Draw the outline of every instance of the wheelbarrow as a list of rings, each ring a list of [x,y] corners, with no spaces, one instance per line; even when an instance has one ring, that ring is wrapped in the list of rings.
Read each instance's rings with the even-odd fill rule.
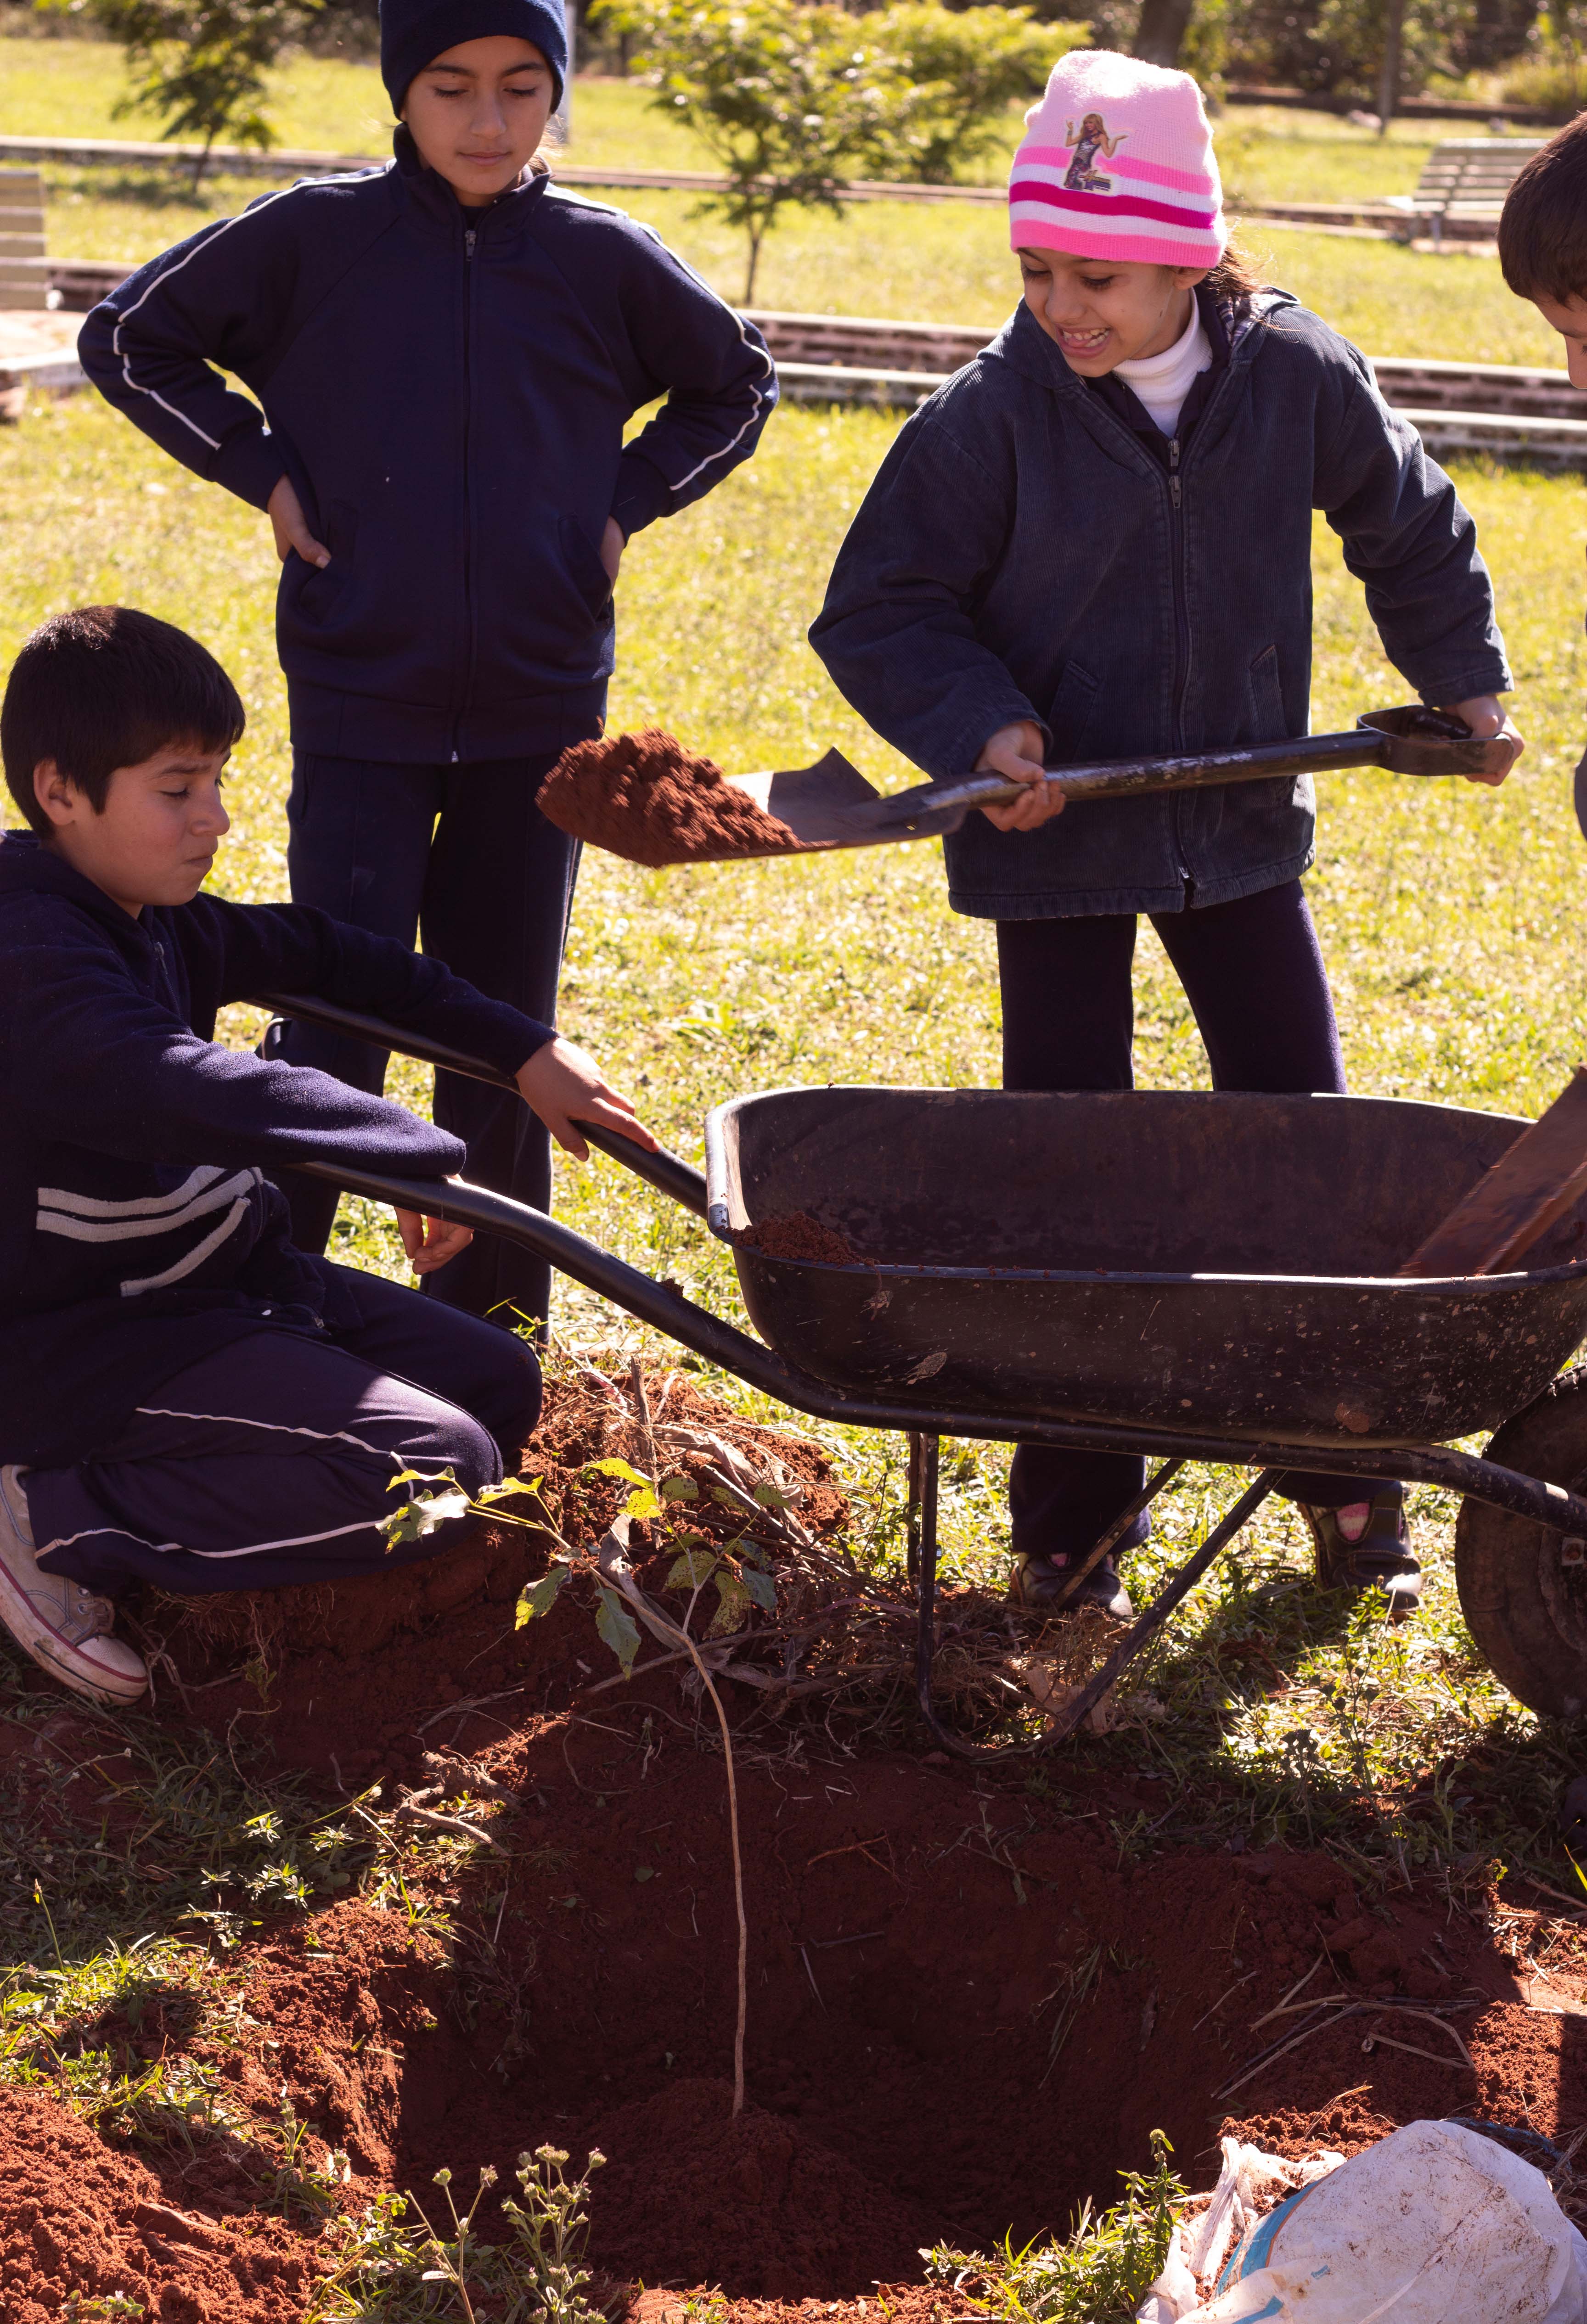
[[[939,1443],[945,1435],[1151,1456],[1160,1465],[1084,1563],[1093,1565],[1190,1460],[1258,1472],[1040,1739],[1003,1752],[1050,1748],[1073,1733],[1278,1485],[1309,1470],[1430,1485],[1461,1497],[1456,1582],[1476,1643],[1507,1687],[1534,1710],[1569,1717],[1587,1707],[1587,1373],[1557,1377],[1587,1333],[1587,1196],[1561,1213],[1519,1267],[1494,1275],[1407,1279],[1395,1268],[1527,1127],[1517,1118],[1445,1105],[1365,1098],[1182,1093],[1025,1093],[836,1086],[738,1097],[707,1115],[705,1172],[586,1122],[588,1141],[695,1213],[731,1246],[755,1339],[545,1213],[467,1184],[406,1179],[326,1163],[300,1167],[347,1191],[504,1236],[678,1343],[799,1412],[852,1425],[899,1430],[909,1438],[909,1563],[918,1590],[918,1690],[924,1721],[943,1748],[961,1757],[990,1755],[945,1726],[932,1704]],[[375,1019],[297,996],[260,995],[263,1006],[494,1084],[513,1085],[492,1066]],[[780,1257],[754,1246],[754,1230],[798,1213],[844,1241],[853,1259]],[[1497,1430],[1482,1458],[1450,1441]]]

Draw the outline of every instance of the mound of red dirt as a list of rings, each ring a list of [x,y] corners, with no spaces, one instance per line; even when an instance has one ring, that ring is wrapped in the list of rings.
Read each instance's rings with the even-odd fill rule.
[[[693,752],[662,729],[582,742],[566,752],[542,783],[536,803],[557,827],[628,860],[653,868],[689,862],[770,855],[797,851],[801,844],[789,827],[760,808],[744,788],[728,781],[715,763]]]
[[[601,2121],[598,2135],[611,2163],[595,2180],[602,2263],[619,2276],[687,2285],[704,2281],[731,2283],[739,2293],[788,2299],[830,2298],[916,2271],[919,2246],[932,2230],[928,2213],[890,2193],[853,2162],[813,2138],[798,2123],[752,2106],[735,2121],[731,2115],[732,2083],[711,2079],[674,2080],[652,2096],[622,2107]]]
[[[747,2115],[730,2118],[736,1928],[720,1740],[710,1708],[663,1662],[623,1683],[571,1585],[547,1617],[513,1629],[512,1596],[547,1554],[543,1536],[514,1532],[482,1542],[466,1590],[448,1559],[287,1612],[269,1637],[269,1694],[235,1669],[252,1633],[178,1627],[169,1648],[196,1718],[221,1736],[239,1714],[336,1800],[350,1783],[422,1785],[447,1757],[501,1807],[494,1835],[444,1896],[410,1867],[409,1902],[445,1904],[452,1932],[417,1936],[406,1912],[355,1902],[278,1924],[230,1957],[253,2026],[221,2061],[236,2099],[265,2112],[283,2080],[301,2116],[352,2155],[359,2202],[381,2184],[429,2189],[443,2163],[466,2200],[485,2163],[509,2190],[517,2156],[542,2144],[609,2156],[592,2190],[594,2264],[650,2288],[637,2324],[684,2324],[673,2292],[705,2281],[741,2301],[873,2301],[877,2280],[918,2288],[889,2301],[912,2324],[963,2313],[955,2294],[920,2288],[919,2245],[982,2248],[1066,2227],[1084,2197],[1108,2203],[1161,2126],[1192,2184],[1209,2185],[1225,2124],[1284,2152],[1357,2148],[1405,2120],[1462,2111],[1554,2134],[1587,2119],[1587,2019],[1577,1959],[1555,1948],[1550,1980],[1527,1968],[1530,1932],[1486,1897],[1370,1888],[1326,1855],[1165,1849],[1133,1861],[1119,1836],[1164,1821],[1163,1785],[1110,1774],[1089,1747],[989,1769],[886,1747],[885,1704],[840,1701],[816,1717],[770,1692],[725,1688],[734,1728],[750,1940]],[[300,2243],[269,2217],[237,2159],[218,2158],[153,2198],[150,2171],[44,2110],[76,2157],[48,2184],[25,2176],[51,2148],[40,2132],[12,2194],[0,2159],[0,2222],[41,2319],[73,2266],[84,2285],[179,2297],[159,2267],[204,2268],[194,2310],[147,2302],[157,2316],[264,2319]],[[627,1486],[580,1476],[591,1455],[633,1445],[608,1384],[559,1388],[531,1462],[569,1537],[607,1522]],[[738,1424],[679,1375],[650,1402],[707,1432]],[[1308,2029],[1301,2015],[1261,2022],[1306,1973],[1306,1999],[1341,1995],[1361,2013]],[[180,2247],[136,2220],[150,2199],[203,2216],[213,2236]],[[790,1434],[775,1439],[784,1462],[840,1507],[818,1446]],[[97,1814],[88,1779],[61,1790],[62,1813]],[[1303,2035],[1287,2055],[1253,2066],[1284,2026]],[[63,1729],[41,1749],[88,1758]]]
[[[134,2300],[161,2324],[298,2324],[313,2279],[307,2243],[276,2220],[258,2216],[238,2222],[208,2216],[179,2190],[173,2197],[144,2163],[110,2150],[92,2129],[48,2098],[0,2084],[0,2308],[8,2324],[55,2324],[70,2295]]]

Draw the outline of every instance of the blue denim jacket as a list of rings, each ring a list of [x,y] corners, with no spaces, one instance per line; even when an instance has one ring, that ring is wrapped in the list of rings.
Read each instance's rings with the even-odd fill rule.
[[[1385,406],[1361,355],[1287,294],[1264,294],[1232,347],[1204,295],[1218,358],[1186,441],[1173,446],[1130,423],[1133,398],[1089,387],[1022,306],[985,353],[945,383],[900,432],[843,544],[811,641],[841,691],[877,731],[935,778],[964,773],[998,727],[1032,718],[1047,730],[1051,764],[1269,742],[1307,732],[1312,631],[1311,511],[1320,506],[1341,538],[1391,661],[1427,704],[1458,701],[1510,685],[1472,520],[1410,427]],[[993,919],[1170,910],[1221,903],[1292,879],[1313,861],[1315,809],[1309,778],[1073,806],[1034,834],[1001,834],[978,812],[945,844],[953,908]]]

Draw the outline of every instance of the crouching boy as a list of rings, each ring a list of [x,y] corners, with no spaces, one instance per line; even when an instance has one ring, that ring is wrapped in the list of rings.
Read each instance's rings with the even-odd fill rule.
[[[228,825],[220,784],[245,715],[233,684],[208,651],[179,630],[136,611],[91,606],[50,621],[20,650],[0,712],[5,780],[27,824],[0,851],[0,1620],[32,1657],[77,1692],[104,1702],[134,1702],[147,1683],[143,1659],[112,1631],[114,1593],[136,1578],[182,1594],[337,1580],[447,1549],[466,1521],[388,1549],[396,1472],[450,1471],[472,1494],[498,1480],[535,1423],[540,1386],[532,1350],[512,1333],[406,1288],[296,1251],[273,1174],[309,1158],[431,1179],[460,1170],[461,1141],[329,1076],[214,1045],[217,1010],[266,991],[318,995],[483,1056],[514,1075],[524,1101],[567,1151],[584,1156],[577,1117],[653,1142],[583,1052],[398,943],[355,930],[305,906],[239,906],[198,892]],[[439,1268],[468,1240],[466,1229],[398,1213],[404,1244],[418,1273]]]

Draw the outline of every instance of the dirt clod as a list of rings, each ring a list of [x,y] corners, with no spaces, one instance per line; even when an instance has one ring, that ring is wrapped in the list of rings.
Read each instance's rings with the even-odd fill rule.
[[[735,1240],[769,1257],[835,1265],[861,1264],[861,1256],[842,1234],[826,1226],[802,1209],[782,1217],[761,1221],[738,1232]]]
[[[689,750],[664,730],[650,729],[580,742],[563,753],[537,794],[540,809],[558,828],[632,862],[655,869],[680,862],[797,853],[800,844],[788,825],[764,813],[743,787],[728,782],[719,766]]]

